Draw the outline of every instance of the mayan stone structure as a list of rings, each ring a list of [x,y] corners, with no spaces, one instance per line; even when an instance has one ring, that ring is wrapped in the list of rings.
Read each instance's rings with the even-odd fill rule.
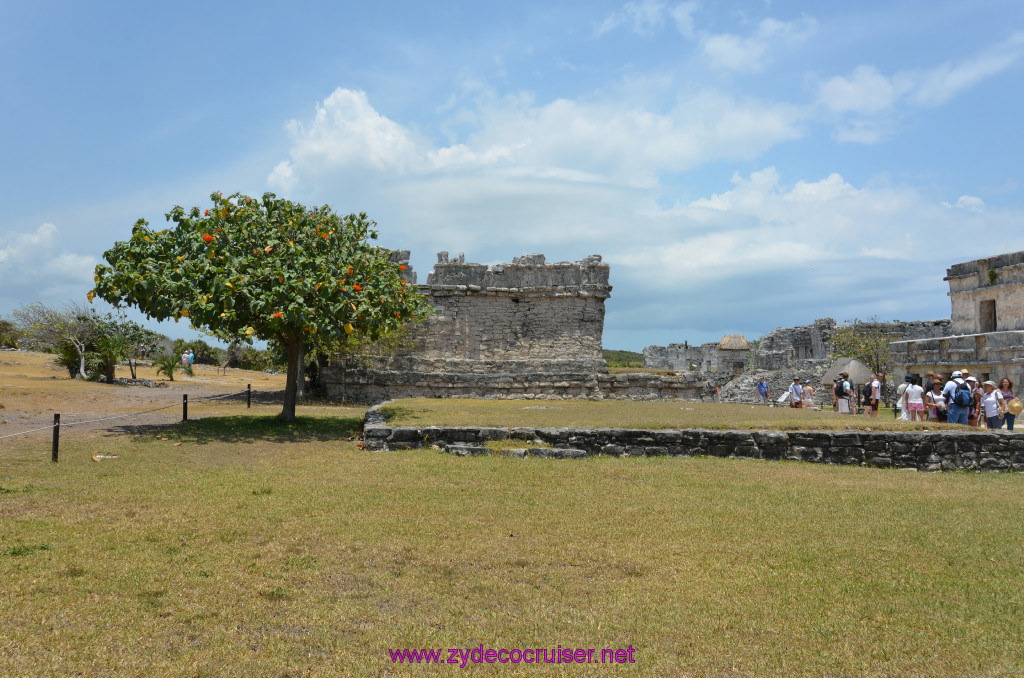
[[[653,375],[609,375],[601,353],[605,300],[610,297],[609,266],[596,255],[574,262],[547,263],[541,253],[516,258],[510,263],[490,266],[466,262],[463,256],[452,259],[443,251],[420,291],[427,295],[435,313],[413,329],[409,346],[392,355],[337,360],[324,371],[328,397],[355,402],[374,402],[405,397],[550,398],[672,398],[693,397],[700,386],[695,378],[672,378]],[[408,252],[395,252],[394,261],[408,263]],[[408,279],[415,283],[415,275],[407,268]]]
[[[956,264],[948,269],[945,279],[948,283],[951,302],[951,327],[942,337],[894,342],[893,348],[898,366],[898,376],[907,373],[922,375],[937,371],[948,375],[952,370],[967,368],[983,380],[1008,377],[1017,384],[1024,378],[1024,250]]]
[[[681,372],[693,370],[703,374],[730,377],[742,373],[746,367],[751,346],[742,335],[728,335],[718,342],[712,342],[699,345],[679,344],[674,343],[667,346],[649,346],[643,349],[644,367],[675,370]]]

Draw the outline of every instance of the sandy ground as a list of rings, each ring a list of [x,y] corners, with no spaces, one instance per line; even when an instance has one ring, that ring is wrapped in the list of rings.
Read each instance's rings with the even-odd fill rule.
[[[251,383],[255,401],[267,401],[271,395],[278,396],[284,387],[285,376],[229,368],[226,374],[213,366],[195,365],[193,378],[177,372],[174,382],[157,376],[152,366],[139,366],[137,377],[154,380],[166,385],[160,388],[110,385],[69,378],[66,370],[54,363],[52,355],[25,351],[1,351],[0,356],[0,444],[4,435],[52,423],[53,413],[59,412],[64,423],[122,414],[137,413],[168,405],[180,406],[183,394],[187,394],[197,415],[203,398],[243,391]],[[131,377],[128,367],[118,367],[117,377]],[[175,412],[171,407],[151,416],[166,416]]]

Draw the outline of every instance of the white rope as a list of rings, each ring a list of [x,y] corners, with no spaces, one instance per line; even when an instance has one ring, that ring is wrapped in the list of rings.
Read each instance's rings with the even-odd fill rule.
[[[0,436],[0,439],[9,438],[36,432],[53,428],[52,424],[48,426],[30,430],[24,431],[17,433]]]
[[[70,427],[143,415],[171,408],[178,407],[177,402],[172,404],[139,412],[135,412],[107,417],[78,421],[62,421],[58,424],[56,423],[43,427],[0,436],[0,439],[10,438],[37,432],[54,428],[55,426]],[[215,396],[197,398],[190,402],[202,402],[226,398],[246,393],[248,391],[241,391]]]

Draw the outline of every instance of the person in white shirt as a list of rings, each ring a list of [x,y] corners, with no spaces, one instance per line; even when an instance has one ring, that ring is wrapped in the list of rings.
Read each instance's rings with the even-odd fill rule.
[[[907,410],[905,406],[906,402],[904,395],[907,389],[911,384],[913,377],[909,374],[905,376],[904,383],[897,388],[897,407],[900,412],[900,419],[907,422],[910,418]]]
[[[993,381],[983,381],[984,393],[981,400],[981,405],[983,410],[987,428],[992,429],[999,429],[1002,425],[1002,421],[1006,411],[1006,402]]]
[[[878,373],[876,378],[871,382],[870,417],[871,419],[877,418],[879,405],[882,399],[882,381],[884,378],[884,373]]]
[[[932,421],[946,422],[947,408],[946,398],[943,394],[942,389],[943,384],[939,381],[932,382],[932,391],[925,393],[925,405],[929,408],[928,412]]]
[[[924,387],[921,386],[919,377],[913,376],[910,384],[908,384],[904,394],[904,398],[905,403],[904,412],[908,414],[910,421],[925,421]]]
[[[796,408],[802,408],[802,403],[803,390],[802,388],[799,377],[794,377],[793,383],[789,388],[791,407]]]

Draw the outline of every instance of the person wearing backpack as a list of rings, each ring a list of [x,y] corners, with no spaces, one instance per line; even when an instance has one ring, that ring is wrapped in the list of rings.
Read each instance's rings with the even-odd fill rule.
[[[973,395],[969,386],[964,380],[960,371],[954,371],[951,375],[951,379],[946,384],[942,392],[946,399],[948,411],[947,418],[948,423],[967,425],[969,412],[973,399]]]

